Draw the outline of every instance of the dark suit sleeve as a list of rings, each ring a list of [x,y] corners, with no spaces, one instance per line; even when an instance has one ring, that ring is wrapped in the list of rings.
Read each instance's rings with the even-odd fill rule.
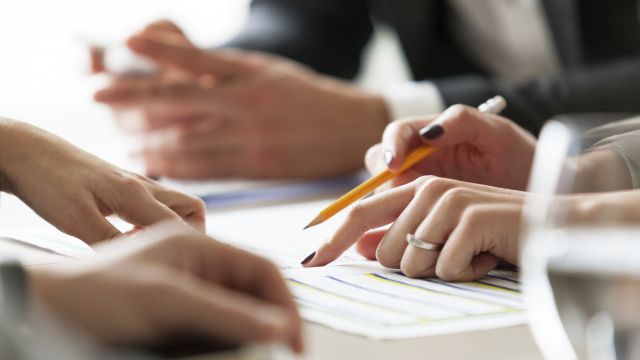
[[[353,78],[359,70],[362,51],[373,30],[367,0],[254,0],[251,5],[249,18],[247,24],[240,34],[223,46],[272,53],[287,57],[307,65],[322,73],[348,79]]]
[[[509,105],[504,114],[534,134],[538,133],[545,121],[558,114],[590,112],[619,112],[640,113],[640,58],[631,58],[615,62],[565,71],[557,75],[533,80],[522,84],[516,84],[505,81],[496,80],[481,76],[466,76],[434,81],[440,91],[447,106],[458,103],[476,106],[491,97],[500,94],[506,98]]]

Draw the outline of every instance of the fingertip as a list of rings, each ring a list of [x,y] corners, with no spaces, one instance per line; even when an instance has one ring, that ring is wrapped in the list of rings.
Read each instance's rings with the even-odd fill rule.
[[[316,250],[305,257],[300,263],[303,267],[307,267],[308,264],[313,260],[316,255]]]
[[[365,156],[365,164],[368,171],[372,174],[378,173],[384,170],[386,165],[383,165],[384,161],[384,157],[382,148],[381,144],[376,144],[369,148]]]
[[[325,247],[321,247],[321,248],[315,251],[307,257],[309,258],[305,263],[301,263],[303,267],[307,268],[308,267],[317,267],[324,266],[334,261],[336,257],[329,254]]]

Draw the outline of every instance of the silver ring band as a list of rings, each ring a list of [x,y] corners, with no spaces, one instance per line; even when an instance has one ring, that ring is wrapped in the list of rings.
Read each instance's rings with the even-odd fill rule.
[[[407,243],[415,247],[426,250],[434,251],[442,249],[443,246],[439,244],[435,244],[423,241],[419,239],[413,234],[408,234],[407,233],[406,238]]]

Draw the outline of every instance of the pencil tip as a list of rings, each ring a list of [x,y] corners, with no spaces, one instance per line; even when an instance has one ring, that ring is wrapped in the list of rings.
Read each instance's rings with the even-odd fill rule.
[[[310,223],[303,228],[303,230],[305,230],[309,228],[319,224],[323,222],[324,220],[323,216],[322,215],[318,215],[317,217],[313,219]]]

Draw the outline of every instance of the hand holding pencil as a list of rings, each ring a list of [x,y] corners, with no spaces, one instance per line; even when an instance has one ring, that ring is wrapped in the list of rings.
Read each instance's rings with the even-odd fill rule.
[[[386,129],[382,146],[377,144],[377,150],[369,153],[375,153],[389,165],[389,169],[353,190],[319,214],[320,223],[356,200],[354,193],[363,196],[373,191],[384,179],[389,180],[405,172],[404,177],[410,171],[415,178],[421,175],[431,175],[514,189],[524,189],[528,177],[529,167],[533,157],[535,139],[530,134],[518,127],[509,120],[492,113],[504,109],[504,99],[497,97],[479,107],[484,111],[468,107],[457,105],[450,108],[440,116],[396,121]],[[304,266],[317,266],[326,264],[334,260],[367,232],[392,223],[405,208],[395,209],[392,203],[376,203],[376,209],[369,209],[372,199],[381,197],[383,193],[372,198],[358,201],[352,209],[347,221],[329,241],[303,262]],[[367,212],[362,209],[380,213],[380,218],[360,218]],[[414,161],[416,156],[420,157],[409,171],[405,165],[409,159]],[[382,149],[394,151],[394,157],[389,162],[389,156]],[[367,252],[367,257],[373,257],[372,252]]]

